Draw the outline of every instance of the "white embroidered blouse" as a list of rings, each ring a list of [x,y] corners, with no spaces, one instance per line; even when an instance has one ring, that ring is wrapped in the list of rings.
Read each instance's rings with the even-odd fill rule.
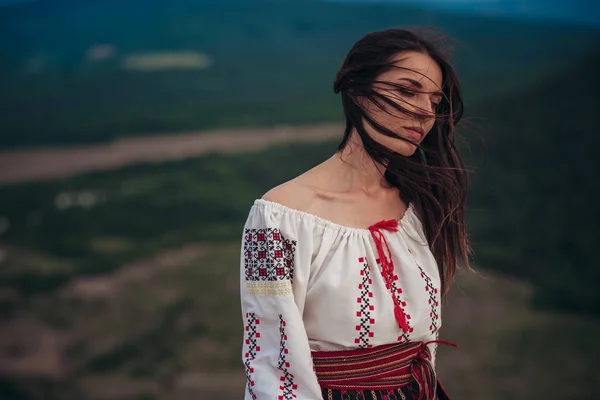
[[[313,367],[311,351],[345,350],[377,346],[392,343],[436,340],[441,323],[440,312],[440,279],[437,264],[428,246],[420,219],[411,203],[398,223],[398,232],[382,231],[395,267],[388,286],[381,270],[380,254],[371,230],[346,227],[311,214],[292,209],[260,198],[254,202],[245,225],[241,256],[241,297],[245,331],[242,352],[247,380],[245,399],[280,399],[317,400],[323,398]],[[400,327],[394,313],[399,304],[405,317],[405,330]],[[434,366],[436,344],[430,345]]]

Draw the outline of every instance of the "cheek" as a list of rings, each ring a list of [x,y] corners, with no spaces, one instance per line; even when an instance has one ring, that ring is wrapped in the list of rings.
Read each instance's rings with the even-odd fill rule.
[[[370,111],[370,115],[377,121],[381,123],[392,124],[407,120],[410,116],[406,115],[401,111],[389,105],[385,105],[386,109],[383,110],[376,106],[374,106]]]

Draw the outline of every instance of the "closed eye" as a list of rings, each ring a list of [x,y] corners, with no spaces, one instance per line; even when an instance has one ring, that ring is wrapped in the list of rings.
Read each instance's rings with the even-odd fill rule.
[[[398,89],[398,92],[404,95],[411,97],[415,95],[415,92],[412,91],[407,89]]]
[[[437,95],[434,95],[432,99],[431,98],[431,103],[434,108],[439,107],[440,104],[442,100],[441,96]]]

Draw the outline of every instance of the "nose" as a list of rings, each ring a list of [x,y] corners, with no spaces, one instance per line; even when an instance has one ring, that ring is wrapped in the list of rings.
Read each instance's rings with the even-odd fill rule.
[[[435,113],[434,106],[431,102],[428,95],[422,95],[421,98],[422,99],[417,106],[418,107],[416,111],[419,115],[419,119],[425,122],[429,121],[435,117]]]

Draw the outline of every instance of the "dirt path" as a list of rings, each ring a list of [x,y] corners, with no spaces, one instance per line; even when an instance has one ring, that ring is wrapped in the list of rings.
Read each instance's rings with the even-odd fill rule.
[[[101,300],[110,297],[115,297],[121,294],[120,290],[125,290],[127,285],[143,282],[152,279],[155,274],[160,271],[184,266],[197,260],[205,254],[205,246],[200,243],[191,243],[180,248],[170,249],[150,256],[150,257],[133,262],[122,266],[114,272],[107,274],[91,276],[79,276],[72,280],[63,290],[62,294],[69,298],[74,298],[88,300]]]
[[[5,183],[56,179],[92,171],[115,169],[132,163],[143,162],[158,162],[181,159],[198,156],[212,152],[229,152],[255,150],[272,144],[290,141],[316,142],[342,135],[342,126],[335,124],[324,124],[311,126],[295,127],[286,126],[269,128],[200,132],[155,136],[149,136],[120,139],[109,144],[86,146],[51,148],[35,148],[20,150],[0,150],[0,184]]]

